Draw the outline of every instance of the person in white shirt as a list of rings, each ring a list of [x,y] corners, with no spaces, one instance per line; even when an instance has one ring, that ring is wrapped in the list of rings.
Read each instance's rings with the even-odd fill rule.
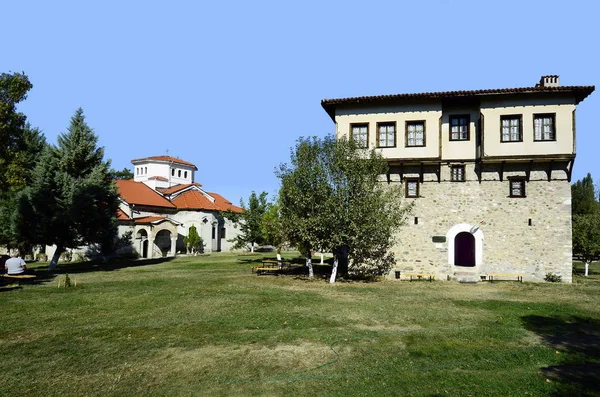
[[[5,263],[5,268],[8,275],[15,275],[24,274],[27,269],[26,264],[24,260],[18,256],[18,253],[13,253],[9,259]]]

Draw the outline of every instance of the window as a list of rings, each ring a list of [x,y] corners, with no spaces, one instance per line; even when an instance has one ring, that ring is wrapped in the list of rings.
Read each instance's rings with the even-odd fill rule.
[[[178,177],[181,177],[181,170],[178,170]]]
[[[425,146],[425,121],[411,121],[406,123],[406,147]]]
[[[450,124],[450,141],[456,141],[469,140],[469,133],[470,115],[458,115],[456,116],[450,116],[449,122]]]
[[[409,178],[407,179],[406,180],[406,188],[405,197],[411,198],[415,198],[419,197],[419,180],[416,178]]]
[[[147,167],[144,167],[144,174],[147,174]]]
[[[387,123],[377,123],[378,143],[378,147],[396,147],[396,124],[393,122],[389,122]]]
[[[523,179],[511,179],[510,182],[510,197],[526,197],[525,192],[525,180]]]
[[[501,116],[501,142],[522,142],[522,119],[520,115],[511,115],[509,116]]]
[[[187,178],[187,171],[184,171],[184,178]]]
[[[555,114],[538,114],[534,116],[534,141],[552,141],[556,140],[555,127]]]
[[[224,228],[221,228],[221,239],[225,239],[226,237],[226,228],[222,227]]]
[[[175,168],[171,169],[171,175],[174,176],[175,176],[175,169],[173,169]]]
[[[214,239],[216,238],[216,227],[214,226],[212,226],[211,238]]]
[[[351,137],[358,147],[363,148],[368,148],[368,124],[352,124],[351,127],[352,136]]]
[[[451,167],[451,181],[456,182],[461,182],[465,181],[465,166],[463,165],[455,165]]]

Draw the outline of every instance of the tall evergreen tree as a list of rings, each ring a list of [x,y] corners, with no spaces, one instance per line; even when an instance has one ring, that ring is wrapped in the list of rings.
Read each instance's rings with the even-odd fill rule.
[[[599,205],[597,200],[598,196],[594,184],[591,174],[589,172],[582,180],[578,180],[571,186],[572,200],[572,215],[581,215],[594,213],[598,209]]]
[[[104,149],[97,146],[98,138],[87,124],[81,107],[74,114],[67,132],[59,136],[57,146],[50,146],[45,149],[35,169],[34,176],[31,186],[23,191],[19,198],[16,223],[19,235],[25,240],[35,244],[56,245],[57,249],[50,263],[50,270],[54,269],[62,252],[66,249],[89,244],[99,244],[110,247],[117,237],[116,212],[118,205],[118,193],[116,187],[109,174],[110,162],[104,160]]]

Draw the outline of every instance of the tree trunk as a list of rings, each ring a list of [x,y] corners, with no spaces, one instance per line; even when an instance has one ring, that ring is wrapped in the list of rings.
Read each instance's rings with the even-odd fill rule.
[[[589,263],[587,262],[585,262],[585,277],[589,277],[588,276]]]
[[[331,284],[335,283],[338,267],[338,257],[334,255],[334,259],[332,271],[330,278],[330,284]]]
[[[56,249],[52,258],[49,264],[48,270],[53,272],[56,268],[59,259],[64,249],[61,245],[57,245]]]
[[[309,278],[313,278],[314,276],[313,267],[312,265],[311,254],[309,250],[306,255],[306,266],[308,267],[309,271]]]
[[[338,272],[339,272],[341,277],[344,277],[348,275],[348,251],[347,247],[341,247],[335,252],[334,253],[335,258],[339,260],[338,268]]]

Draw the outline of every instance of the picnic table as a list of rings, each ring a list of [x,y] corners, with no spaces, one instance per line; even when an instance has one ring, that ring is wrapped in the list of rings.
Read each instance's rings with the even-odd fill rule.
[[[252,267],[252,273],[256,273],[258,275],[270,274],[277,275],[282,271],[291,268],[291,263],[282,260],[272,259],[263,259],[262,264],[258,265]]]

